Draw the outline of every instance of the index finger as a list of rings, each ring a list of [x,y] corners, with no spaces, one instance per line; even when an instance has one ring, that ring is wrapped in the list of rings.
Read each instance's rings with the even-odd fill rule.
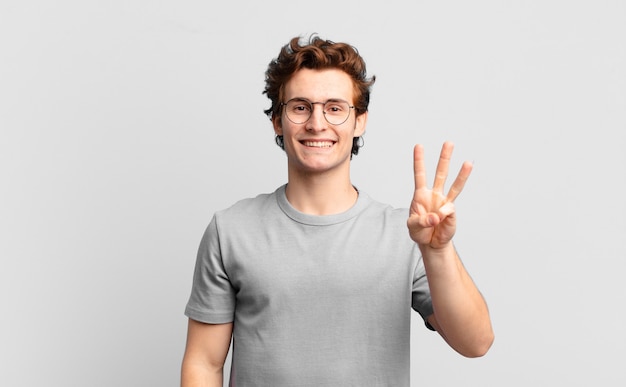
[[[450,201],[454,201],[463,189],[467,180],[468,179],[473,168],[473,163],[466,161],[462,166],[457,176],[448,193],[447,197]]]

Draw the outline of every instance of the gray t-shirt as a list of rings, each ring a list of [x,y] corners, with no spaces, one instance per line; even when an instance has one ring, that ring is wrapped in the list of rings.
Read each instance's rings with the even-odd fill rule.
[[[285,186],[280,186],[275,192],[240,201],[231,207],[215,213],[201,241],[194,274],[192,291],[185,312],[188,317],[206,323],[234,322],[231,385],[236,387],[263,386],[279,387],[314,386],[385,386],[394,387],[409,386],[410,364],[410,310],[412,306],[425,319],[433,312],[426,275],[417,246],[409,237],[406,225],[408,209],[398,209],[376,202],[361,191],[355,205],[344,213],[327,216],[315,216],[302,213],[293,208],[286,199]]]

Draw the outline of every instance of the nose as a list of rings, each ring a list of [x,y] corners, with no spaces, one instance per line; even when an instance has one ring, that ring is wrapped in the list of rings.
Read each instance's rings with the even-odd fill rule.
[[[318,102],[311,103],[312,107],[311,117],[309,119],[306,124],[306,129],[312,131],[325,130],[327,122],[324,115],[324,103]],[[319,105],[319,108],[316,108],[316,105]]]

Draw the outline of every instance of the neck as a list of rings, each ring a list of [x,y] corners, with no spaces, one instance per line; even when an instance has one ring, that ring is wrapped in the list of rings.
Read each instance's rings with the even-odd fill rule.
[[[286,189],[286,196],[291,205],[299,211],[305,213],[313,215],[330,215],[345,212],[354,205],[358,197],[358,192],[352,185],[349,178],[349,175],[340,177],[329,174],[323,174],[304,176],[290,173],[288,183]]]

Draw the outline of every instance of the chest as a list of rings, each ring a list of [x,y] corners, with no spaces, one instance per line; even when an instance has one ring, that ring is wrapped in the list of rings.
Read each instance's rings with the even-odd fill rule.
[[[365,231],[350,227],[308,227],[303,225],[298,228],[290,228],[278,233],[261,230],[254,235],[241,235],[223,243],[224,264],[231,282],[237,293],[237,300],[242,304],[261,304],[268,308],[277,305],[287,305],[311,302],[311,300],[341,300],[345,302],[356,301],[364,298],[407,297],[410,293],[412,280],[417,258],[416,252],[410,244],[403,243],[403,238],[387,235],[382,227]]]

